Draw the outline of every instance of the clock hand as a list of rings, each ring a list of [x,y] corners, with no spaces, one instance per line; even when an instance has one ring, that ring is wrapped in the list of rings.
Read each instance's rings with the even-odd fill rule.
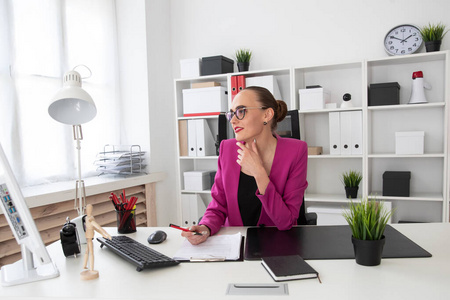
[[[396,39],[402,41],[403,41],[403,40],[394,36],[390,36],[391,39]]]
[[[401,41],[402,43],[406,42],[406,40],[410,38],[412,35],[409,36]]]

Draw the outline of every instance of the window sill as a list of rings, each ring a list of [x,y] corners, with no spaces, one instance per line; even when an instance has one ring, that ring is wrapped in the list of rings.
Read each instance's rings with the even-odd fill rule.
[[[139,185],[161,181],[166,178],[166,174],[161,172],[126,177],[113,175],[97,176],[83,179],[85,183],[86,196],[89,196]],[[23,187],[22,192],[29,208],[31,208],[51,204],[74,199],[75,195],[75,180],[70,181],[46,184],[24,188]]]

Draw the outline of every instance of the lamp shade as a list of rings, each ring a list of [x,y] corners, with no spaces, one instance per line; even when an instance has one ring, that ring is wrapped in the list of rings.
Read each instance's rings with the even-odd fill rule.
[[[65,73],[63,81],[63,86],[53,98],[48,108],[48,112],[52,118],[59,122],[70,125],[79,125],[90,121],[96,116],[97,110],[94,102],[92,98],[81,86],[81,77],[79,73],[73,70]]]

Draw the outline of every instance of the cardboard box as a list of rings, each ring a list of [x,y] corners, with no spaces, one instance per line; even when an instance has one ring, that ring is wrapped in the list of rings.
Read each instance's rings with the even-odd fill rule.
[[[407,132],[395,132],[395,154],[404,154],[408,155],[419,154],[424,154],[424,131],[411,131]]]
[[[385,196],[410,197],[410,185],[411,171],[387,171],[383,173],[383,186],[382,195]]]
[[[330,103],[330,92],[323,88],[311,88],[307,89],[299,89],[299,97],[300,111],[312,110],[319,109],[325,109],[326,104]]]
[[[213,171],[188,171],[183,173],[184,177],[184,189],[188,191],[197,191],[206,190],[211,188],[211,184],[210,173]]]
[[[210,57],[202,57],[201,74],[202,76],[209,75],[229,73],[232,73],[234,70],[234,62],[233,60],[223,56],[214,56]]]
[[[182,91],[183,95],[183,115],[186,117],[199,116],[218,115],[222,112],[227,111],[227,102],[228,98],[227,93],[227,89],[224,87],[218,86],[220,87],[199,88],[193,89],[186,89]]]
[[[184,59],[180,60],[180,68],[181,78],[185,78],[198,77],[200,76],[201,64],[201,59],[199,58],[193,58],[191,59]]]
[[[198,83],[192,83],[191,86],[192,89],[196,88],[200,88],[213,87],[220,86],[222,85],[218,82],[202,82]]]
[[[369,106],[390,105],[397,105],[400,103],[399,99],[400,91],[400,87],[398,82],[389,82],[391,83],[386,83],[370,84],[369,88],[368,103]]]
[[[323,148],[321,147],[308,147],[308,155],[320,155],[322,154]]]

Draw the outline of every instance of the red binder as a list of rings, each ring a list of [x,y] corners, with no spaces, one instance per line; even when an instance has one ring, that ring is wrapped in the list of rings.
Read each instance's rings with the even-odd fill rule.
[[[245,81],[245,77],[244,75],[241,75],[237,76],[237,78],[238,92],[236,93],[238,93],[244,89],[245,89],[246,86]]]
[[[237,95],[238,91],[238,82],[237,77],[239,76],[231,76],[231,92],[232,102],[234,98]]]

